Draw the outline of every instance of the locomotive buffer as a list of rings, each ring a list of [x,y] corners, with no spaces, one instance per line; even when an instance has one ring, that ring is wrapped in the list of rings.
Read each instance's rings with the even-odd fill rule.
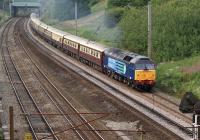
[[[187,92],[183,97],[180,104],[179,109],[182,113],[193,113],[193,140],[198,140],[200,137],[200,100],[197,99],[191,92]]]

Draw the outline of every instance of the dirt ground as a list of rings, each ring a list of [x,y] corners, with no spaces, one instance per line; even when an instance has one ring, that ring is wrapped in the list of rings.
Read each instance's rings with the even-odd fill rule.
[[[198,72],[200,71],[200,62],[197,63],[192,65],[192,66],[188,67],[184,67],[183,66],[182,71],[187,74]]]

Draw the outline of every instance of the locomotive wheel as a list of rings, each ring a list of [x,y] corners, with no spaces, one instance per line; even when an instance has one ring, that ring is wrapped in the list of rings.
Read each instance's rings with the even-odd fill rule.
[[[123,82],[125,84],[127,84],[127,81],[124,77]]]
[[[120,75],[118,79],[121,83],[123,80]]]
[[[109,70],[107,70],[107,74],[110,78],[111,74],[111,71]]]
[[[132,85],[130,81],[128,79],[127,84],[129,86],[131,86]]]

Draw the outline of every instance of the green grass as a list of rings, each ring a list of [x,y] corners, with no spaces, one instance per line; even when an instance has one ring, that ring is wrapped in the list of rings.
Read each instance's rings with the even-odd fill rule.
[[[180,98],[184,95],[184,93],[188,91],[192,91],[199,99],[200,97],[200,72],[188,73],[183,72],[183,68],[187,68],[198,63],[199,65],[200,63],[200,56],[196,57],[193,57],[178,61],[174,62],[162,63],[158,65],[157,70],[157,83],[156,87],[164,91],[165,91],[173,96]]]

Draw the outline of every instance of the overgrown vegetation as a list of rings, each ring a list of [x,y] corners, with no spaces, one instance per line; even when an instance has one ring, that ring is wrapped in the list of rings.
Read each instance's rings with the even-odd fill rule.
[[[179,61],[160,63],[157,68],[157,82],[156,87],[160,88],[174,96],[181,97],[187,91],[192,91],[196,96],[200,98],[200,80],[199,82],[200,76],[200,71],[197,70],[200,68],[200,58],[198,55],[197,57],[193,57],[184,59]],[[191,68],[191,67],[195,69],[193,71]],[[196,72],[195,70],[196,68]]]
[[[196,56],[200,54],[200,49],[199,45],[200,41],[200,15],[199,17],[200,9],[200,5],[199,0],[186,0],[182,1],[176,0],[163,0],[162,2],[159,0],[152,0],[153,14],[153,59],[159,62],[175,60],[178,60],[183,58],[192,56]],[[123,32],[121,46],[126,48],[131,51],[146,55],[147,51],[147,8],[146,6],[137,8],[134,7],[130,9],[126,10],[125,14],[119,24]]]

